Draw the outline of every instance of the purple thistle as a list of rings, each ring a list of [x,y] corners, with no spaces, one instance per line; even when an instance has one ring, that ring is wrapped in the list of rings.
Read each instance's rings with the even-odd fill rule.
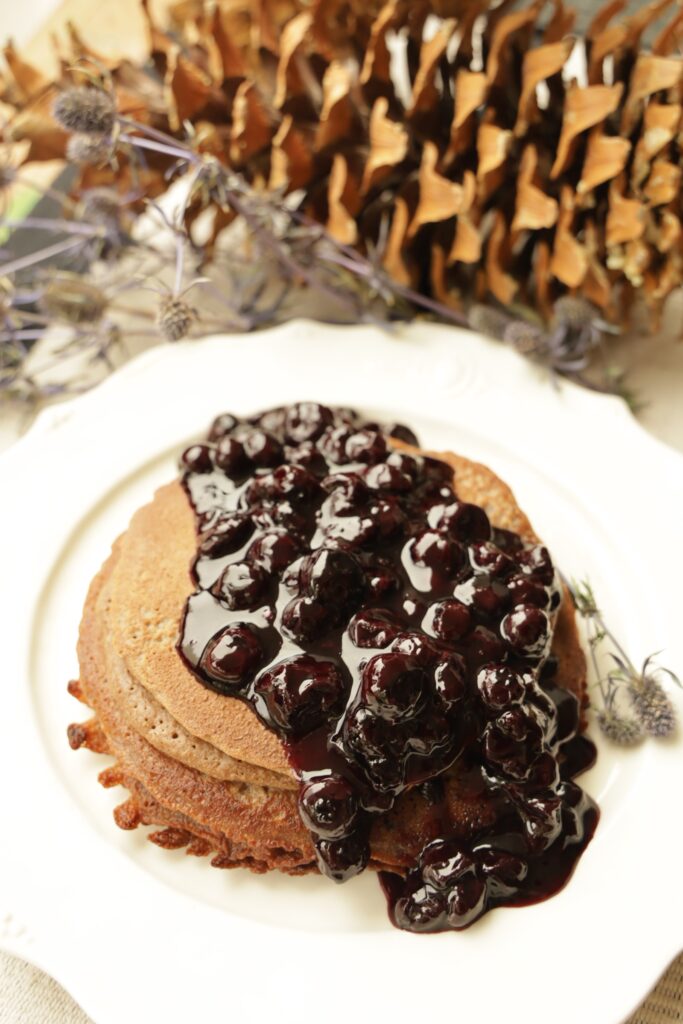
[[[104,90],[88,86],[75,86],[65,90],[57,97],[53,109],[54,119],[67,131],[90,135],[110,136],[116,120],[116,109],[112,95]]]
[[[635,715],[647,734],[656,738],[664,738],[672,735],[676,728],[676,717],[673,704],[661,685],[652,675],[643,675],[640,679],[630,680],[627,689]]]
[[[624,746],[632,746],[639,742],[643,736],[642,730],[638,722],[633,719],[624,717],[611,709],[601,709],[596,716],[599,727],[605,736],[616,744]]]

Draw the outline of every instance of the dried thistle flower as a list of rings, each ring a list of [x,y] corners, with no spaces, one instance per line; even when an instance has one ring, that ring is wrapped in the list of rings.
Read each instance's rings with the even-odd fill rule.
[[[114,143],[110,137],[81,133],[74,133],[68,139],[66,149],[67,159],[73,163],[100,166],[110,161],[114,152]]]
[[[676,728],[676,716],[672,702],[657,679],[651,674],[647,674],[648,658],[638,679],[630,679],[626,686],[635,715],[647,734],[656,738],[663,738],[672,735]]]
[[[105,90],[90,86],[74,86],[65,90],[57,97],[53,109],[54,118],[66,130],[83,134],[106,136],[110,135],[114,127],[116,119],[116,110],[113,95]]]
[[[607,625],[598,606],[589,581],[573,582],[569,588],[576,610],[588,622],[590,652],[603,705],[597,715],[600,728],[609,738],[624,745],[636,742],[643,732],[655,738],[664,738],[672,735],[676,727],[676,717],[673,705],[656,676],[663,673],[679,686],[681,682],[671,670],[653,664],[654,655],[646,658],[639,672]],[[606,642],[613,648],[609,653],[615,666],[604,675],[597,664],[597,648]],[[624,688],[629,697],[637,721],[622,715],[617,708],[618,696]]]
[[[66,272],[60,272],[53,275],[43,291],[39,301],[40,308],[47,317],[75,325],[97,322],[101,319],[108,305],[108,299],[103,291],[78,275]]]
[[[622,746],[633,746],[642,739],[642,730],[637,721],[623,716],[612,709],[602,708],[597,715],[597,721],[600,729],[607,738]]]
[[[119,194],[113,189],[105,187],[96,187],[82,191],[77,209],[77,214],[79,218],[89,223],[107,227],[119,227],[121,219],[121,200]]]
[[[76,219],[99,229],[101,234],[94,237],[90,247],[92,257],[117,255],[122,246],[130,242],[128,230],[129,222],[125,217],[125,209],[122,198],[116,190],[108,187],[96,187],[82,191],[75,212]]]
[[[581,330],[594,323],[599,317],[599,313],[596,307],[587,300],[579,296],[566,295],[558,299],[554,304],[553,315],[555,324],[561,324],[573,329]]]
[[[186,303],[183,299],[172,296],[167,296],[162,299],[157,316],[157,326],[164,339],[170,342],[176,342],[186,337],[193,324],[198,318],[197,310]]]
[[[544,332],[539,326],[520,319],[516,319],[509,322],[504,329],[503,341],[510,345],[523,355],[531,356],[543,354],[546,349]]]
[[[510,317],[495,307],[479,303],[475,303],[470,309],[468,315],[468,322],[471,329],[492,338],[503,340],[506,328],[510,323]]]

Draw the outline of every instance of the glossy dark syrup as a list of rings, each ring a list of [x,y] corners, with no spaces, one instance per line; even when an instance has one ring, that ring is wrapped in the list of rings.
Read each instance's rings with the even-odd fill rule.
[[[302,819],[312,833],[320,871],[341,882],[366,868],[372,819],[388,811],[407,788],[419,787],[428,808],[427,843],[407,877],[381,873],[393,923],[414,932],[464,928],[492,906],[531,904],[562,888],[597,826],[598,809],[572,780],[595,759],[595,748],[580,732],[577,700],[554,682],[555,660],[549,655],[553,619],[562,596],[547,549],[524,543],[512,532],[492,529],[483,509],[459,501],[451,467],[437,460],[409,455],[393,447],[390,436],[417,444],[408,428],[365,423],[353,412],[304,403],[241,421],[227,414],[215,419],[206,442],[190,447],[182,457],[183,483],[196,515],[199,548],[191,571],[198,590],[188,599],[178,647],[187,664],[207,688],[248,701],[265,724],[279,735],[301,782],[299,803]],[[486,805],[495,824],[475,829],[465,841],[455,835],[444,787],[452,770]]]

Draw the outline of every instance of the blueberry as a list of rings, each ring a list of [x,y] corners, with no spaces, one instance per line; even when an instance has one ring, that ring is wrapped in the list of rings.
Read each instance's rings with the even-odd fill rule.
[[[442,895],[427,887],[423,887],[398,900],[394,908],[394,916],[397,926],[404,930],[416,932],[427,932],[441,930],[445,924],[445,901]]]
[[[368,567],[366,578],[368,589],[373,599],[382,600],[399,590],[402,585],[402,579],[390,563],[378,559]]]
[[[258,668],[262,659],[262,649],[255,632],[250,626],[244,623],[235,623],[225,627],[213,636],[206,646],[199,662],[199,666],[212,681],[227,685],[228,690],[239,686],[248,681]]]
[[[402,633],[393,641],[391,651],[399,653],[421,668],[433,668],[440,656],[440,652],[432,641],[424,633],[412,631]]]
[[[369,513],[376,523],[378,536],[383,540],[396,539],[404,533],[406,522],[406,517],[395,498],[389,497],[378,501],[370,507]]]
[[[419,443],[418,439],[414,432],[408,427],[399,423],[390,423],[384,425],[384,433],[389,436],[414,447],[418,447]]]
[[[458,929],[463,928],[470,924],[485,911],[486,903],[486,884],[480,879],[475,876],[467,876],[457,883],[450,891],[447,898],[447,908],[448,922],[451,928]]]
[[[334,407],[335,421],[336,422],[355,428],[361,423],[361,418],[355,410],[348,407]]]
[[[208,437],[210,441],[214,442],[224,437],[232,432],[238,424],[238,420],[231,414],[225,413],[216,417],[213,421],[209,431]]]
[[[362,872],[368,864],[370,854],[369,845],[366,837],[355,834],[334,840],[322,839],[316,843],[317,862],[322,873],[338,883],[344,882]]]
[[[284,435],[287,407],[279,407],[266,411],[250,419],[249,423],[262,429],[282,442]]]
[[[216,443],[215,462],[218,467],[229,476],[237,476],[246,472],[249,465],[243,446],[237,439],[228,436],[221,439]]]
[[[418,479],[420,471],[420,461],[414,457],[406,453],[399,451],[392,451],[387,457],[386,462],[389,466],[394,467],[414,481]]]
[[[326,546],[330,548],[343,549],[359,549],[370,545],[376,536],[377,530],[377,525],[371,517],[365,516],[347,515],[326,523],[324,527],[324,534]]]
[[[385,462],[381,462],[370,466],[364,473],[364,481],[370,489],[391,492],[404,492],[410,490],[412,483],[410,476],[404,473],[396,467]]]
[[[266,671],[257,679],[254,688],[255,695],[263,701],[268,716],[276,728],[299,735],[319,727],[331,716],[340,713],[345,703],[346,689],[343,679],[334,663],[306,655],[299,655],[282,661]]]
[[[227,566],[219,578],[212,591],[230,610],[254,608],[262,598],[268,579],[262,569],[247,562],[236,562]]]
[[[252,506],[251,517],[256,528],[264,532],[279,531],[285,530],[292,535],[304,538],[307,534],[309,526],[309,521],[305,515],[295,509],[287,499],[277,502],[267,502],[265,506]],[[245,501],[246,507],[250,507],[250,501]]]
[[[413,717],[423,701],[428,690],[429,682],[427,675],[414,658],[398,652],[389,652],[373,656],[364,668],[362,679],[362,697],[366,704],[379,715],[388,721],[398,721]]]
[[[297,447],[285,447],[285,457],[287,462],[301,467],[305,469],[310,473],[317,477],[324,477],[328,471],[327,463],[313,442],[305,442]]]
[[[429,628],[437,638],[449,643],[456,642],[466,635],[472,624],[472,616],[470,610],[460,601],[453,598],[434,603],[428,612],[427,621]]]
[[[370,464],[381,462],[387,454],[387,442],[382,433],[369,429],[361,429],[349,437],[346,443],[345,450],[347,460],[352,463],[359,462]]]
[[[437,528],[446,530],[454,539],[467,542],[488,541],[491,535],[491,527],[488,517],[482,508],[470,503],[456,501],[456,502],[447,506],[437,521]]]
[[[183,453],[181,457],[181,467],[188,472],[202,474],[212,472],[214,467],[212,457],[212,450],[210,446],[205,444],[196,444],[187,448]]]
[[[539,544],[527,548],[517,556],[524,569],[545,585],[551,585],[554,580],[555,572],[551,557],[548,550],[545,546]]]
[[[467,649],[469,658],[475,667],[489,661],[504,661],[507,655],[505,645],[502,639],[490,630],[483,626],[476,626],[467,639]]]
[[[255,478],[247,490],[247,501],[254,501],[279,502],[286,501],[296,503],[308,500],[318,492],[319,485],[315,477],[304,468],[296,465],[285,464],[280,466],[272,472]]]
[[[335,773],[329,776],[311,780],[302,787],[299,796],[299,811],[305,825],[318,836],[328,839],[337,839],[351,832],[355,824],[359,810],[358,800],[352,787],[347,780]]]
[[[437,890],[448,889],[466,876],[472,876],[476,874],[476,865],[473,859],[456,840],[439,838],[428,844],[422,851],[420,855],[420,864],[423,880]]]
[[[511,598],[507,586],[499,580],[493,578],[486,573],[480,573],[461,583],[455,590],[455,596],[464,604],[472,607],[486,617],[498,616],[510,606]]]
[[[545,849],[557,839],[562,830],[562,798],[551,790],[546,794],[526,796],[523,802],[523,817],[525,832],[534,849],[538,850]]]
[[[327,609],[314,599],[307,597],[294,597],[285,607],[282,614],[281,627],[283,633],[300,645],[306,645],[320,638],[328,630],[330,619]]]
[[[555,757],[548,751],[544,751],[533,761],[528,770],[526,777],[526,782],[529,786],[541,789],[551,789],[557,786],[560,780],[559,766]]]
[[[483,733],[483,750],[485,759],[490,763],[497,766],[506,774],[515,779],[524,779],[532,762],[541,751],[543,740],[543,732],[535,718],[523,706],[515,706],[501,713],[497,719],[486,726]]]
[[[504,734],[519,742],[530,740],[536,746],[540,748],[543,738],[543,734],[537,716],[530,708],[517,706],[503,710],[495,722],[496,727]]]
[[[326,428],[333,423],[333,414],[329,408],[314,402],[300,402],[289,407],[286,413],[285,422],[285,439],[292,444],[300,444],[304,442],[317,440]]]
[[[452,575],[462,568],[465,562],[465,552],[462,546],[443,533],[435,530],[424,530],[415,537],[409,544],[409,553],[412,560],[416,565],[429,568],[446,575]]]
[[[198,547],[199,552],[203,557],[218,558],[238,550],[249,538],[253,532],[254,526],[249,516],[239,513],[229,513],[223,515],[215,521],[211,528],[200,535]]]
[[[318,443],[318,448],[327,460],[337,465],[347,463],[346,444],[352,433],[347,425],[328,428],[321,437]]]
[[[517,606],[502,619],[500,628],[502,636],[512,647],[515,651],[525,657],[537,659],[545,655],[550,639],[550,624],[546,613],[534,605],[523,604]]]
[[[481,570],[487,573],[492,577],[504,578],[514,571],[515,565],[513,559],[490,542],[478,541],[471,545],[469,551],[471,564],[475,570]]]
[[[455,652],[448,656],[444,657],[437,666],[434,673],[434,680],[435,692],[447,709],[451,709],[464,697],[466,690],[466,667],[464,659]]]
[[[300,571],[301,585],[307,594],[336,613],[357,606],[362,599],[365,587],[365,577],[357,560],[352,553],[336,549],[322,548],[304,559]]]
[[[273,467],[282,462],[284,453],[282,445],[273,435],[262,429],[254,429],[245,436],[242,443],[247,456],[259,467]]]
[[[393,790],[403,785],[404,767],[402,755],[404,745],[394,723],[389,723],[364,705],[359,705],[347,713],[344,720],[342,733],[345,750],[361,764],[374,789],[381,793]]]
[[[483,844],[476,847],[473,852],[482,875],[492,877],[508,886],[517,887],[526,877],[528,873],[528,864],[520,857],[506,851],[497,849],[488,844]]]
[[[264,570],[268,574],[274,573],[279,574],[293,562],[300,554],[300,546],[297,540],[289,534],[281,532],[265,533],[257,538],[251,545],[247,553],[247,559]]]
[[[550,602],[550,595],[548,591],[539,581],[528,575],[516,575],[506,581],[513,605],[522,604],[530,604],[542,608],[547,608]]]
[[[347,515],[361,510],[365,505],[370,495],[368,488],[360,476],[354,472],[332,474],[322,479],[321,486],[327,493],[332,495],[329,506],[330,511],[335,515]]]
[[[349,634],[353,643],[359,648],[386,648],[394,638],[399,635],[401,628],[391,617],[387,612],[379,609],[369,609],[357,613],[349,624]]]
[[[499,710],[521,703],[525,695],[525,687],[522,679],[519,674],[504,664],[489,664],[481,668],[477,675],[477,687],[484,702],[492,709]]]
[[[424,758],[429,757],[448,747],[453,738],[452,729],[445,715],[433,710],[430,714],[411,723],[411,733],[407,740],[407,746],[410,751]]]

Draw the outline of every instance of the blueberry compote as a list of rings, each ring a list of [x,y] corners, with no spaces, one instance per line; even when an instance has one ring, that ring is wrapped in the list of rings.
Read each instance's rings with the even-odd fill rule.
[[[300,780],[299,809],[313,840],[320,870],[339,882],[361,872],[370,860],[373,819],[390,811],[406,789],[415,789],[429,805],[424,845],[407,875],[382,874],[393,923],[410,931],[460,930],[495,905],[531,903],[552,894],[564,884],[597,825],[598,810],[572,779],[594,759],[594,747],[579,735],[578,701],[555,682],[555,659],[548,654],[561,593],[547,549],[492,526],[482,508],[459,500],[451,466],[398,449],[390,438],[417,444],[407,427],[366,422],[351,411],[301,403],[242,420],[225,413],[215,420],[205,442],[192,445],[182,456],[183,483],[196,515],[199,548],[191,570],[197,589],[187,603],[178,650],[205,687],[249,702],[263,722],[280,736]],[[455,827],[444,789],[453,772],[485,800],[488,816],[464,838]]]

